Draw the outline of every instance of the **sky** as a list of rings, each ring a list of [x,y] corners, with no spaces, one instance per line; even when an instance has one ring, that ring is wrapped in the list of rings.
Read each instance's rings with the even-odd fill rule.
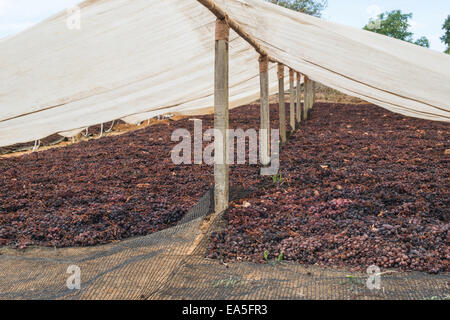
[[[442,26],[446,18],[450,13],[450,0],[349,0],[328,0],[328,7],[323,13],[323,18],[335,22],[355,27],[361,28],[368,23],[369,18],[382,12],[400,9],[404,13],[413,13],[413,17],[410,21],[411,28],[410,29],[414,34],[415,39],[425,36],[430,40],[431,49],[443,52],[446,48],[445,44],[441,42],[440,38],[444,33]]]
[[[334,0],[328,0],[328,7],[323,14],[324,19],[359,28],[362,28],[368,21],[372,17],[382,12],[398,9],[405,13],[413,13],[413,18],[410,22],[411,26],[411,30],[414,34],[415,38],[425,36],[430,40],[431,48],[443,52],[446,46],[439,39],[443,34],[442,26],[446,17],[450,14],[450,0]],[[82,1],[78,0],[0,0],[0,38],[13,35],[29,27],[62,10],[72,7]]]

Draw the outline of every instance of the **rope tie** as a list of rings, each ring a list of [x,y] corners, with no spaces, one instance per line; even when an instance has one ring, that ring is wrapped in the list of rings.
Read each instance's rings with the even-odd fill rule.
[[[113,119],[111,127],[107,130],[106,129],[105,133],[108,133],[112,131],[115,123],[115,119],[114,121]]]
[[[278,66],[278,78],[279,80],[284,78],[284,65],[279,63]]]
[[[259,59],[259,63],[260,71],[261,73],[268,72],[268,67],[269,61],[267,56],[260,56]]]
[[[34,146],[32,150],[33,152],[38,150],[41,144],[41,140],[35,140],[35,142]]]
[[[225,20],[217,19],[216,21],[215,36],[215,40],[223,40],[227,41],[229,40],[229,36],[230,28]]]

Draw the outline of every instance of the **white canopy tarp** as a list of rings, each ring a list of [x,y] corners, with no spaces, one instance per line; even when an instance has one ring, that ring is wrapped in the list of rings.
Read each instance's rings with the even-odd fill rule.
[[[133,124],[164,113],[189,114],[211,111],[213,106],[214,28],[216,17],[196,0],[90,0],[81,4],[81,29],[70,30],[67,26],[68,13],[63,12],[20,34],[0,41],[0,146],[40,139],[55,133],[72,136],[87,127],[121,118]],[[340,25],[282,8],[260,0],[216,0],[216,4],[258,41],[271,57],[323,84],[401,114],[431,120],[450,121],[450,56],[373,33]],[[259,97],[259,78],[258,55],[252,47],[232,31],[230,42],[230,105],[234,107],[250,102]],[[272,94],[277,91],[276,65],[271,64],[270,86]]]

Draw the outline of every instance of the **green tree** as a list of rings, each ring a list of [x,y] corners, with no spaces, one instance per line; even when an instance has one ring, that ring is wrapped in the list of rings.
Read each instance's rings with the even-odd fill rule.
[[[445,52],[448,54],[450,54],[450,15],[448,15],[442,27],[445,32],[445,34],[439,39],[443,40],[441,41],[447,45],[447,48]]]
[[[409,31],[410,26],[409,21],[412,17],[412,13],[404,14],[399,10],[393,10],[395,11],[381,13],[376,19],[370,19],[369,22],[363,29],[381,34],[398,39],[409,42],[414,43],[421,46],[428,47],[430,46],[429,40],[425,37],[421,37],[415,41],[413,39],[413,33]]]
[[[266,1],[288,8],[300,12],[308,14],[313,16],[320,17],[323,10],[327,7],[328,3],[327,0],[266,0]]]
[[[430,43],[428,39],[429,38],[424,37],[420,37],[422,38],[417,39],[414,43],[417,45],[428,48],[430,48]]]

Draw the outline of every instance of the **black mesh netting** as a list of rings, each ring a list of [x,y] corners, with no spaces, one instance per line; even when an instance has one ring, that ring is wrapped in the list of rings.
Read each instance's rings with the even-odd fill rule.
[[[227,264],[217,260],[206,259],[205,254],[211,232],[225,227],[221,215],[210,215],[214,210],[213,191],[209,190],[203,197],[176,226],[150,235],[98,247],[54,249],[48,248],[32,248],[22,253],[12,249],[5,249],[0,256],[0,299],[7,299],[447,299],[450,295],[448,274],[430,275],[416,272],[410,273],[390,272],[381,275],[381,290],[369,290],[366,285],[367,275],[292,263],[277,263],[257,264],[244,262]],[[66,271],[70,265],[77,265],[81,271],[81,290],[69,290],[66,283],[70,275]],[[253,191],[234,188],[232,192],[232,199],[242,198]]]

